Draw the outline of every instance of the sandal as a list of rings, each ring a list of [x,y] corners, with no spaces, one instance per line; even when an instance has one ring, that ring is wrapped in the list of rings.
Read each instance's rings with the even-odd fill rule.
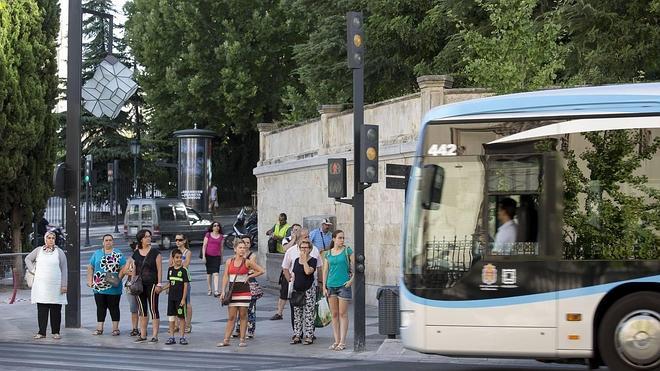
[[[120,331],[118,328],[117,330],[113,330],[111,334],[113,335],[111,336],[118,336],[120,335]]]
[[[313,340],[310,338],[305,338],[303,344],[304,345],[309,345],[313,344]]]
[[[240,347],[247,347],[247,342],[246,344],[245,338],[241,338],[243,339],[240,339],[240,341],[238,345]]]
[[[184,332],[187,333],[191,333],[192,331],[192,327],[191,325],[186,327]]]
[[[291,341],[290,344],[292,345],[301,343],[301,341],[300,337],[296,336],[294,336]]]
[[[335,349],[338,345],[338,343],[334,343],[327,349],[331,350],[335,350]]]
[[[33,337],[33,339],[41,339],[46,338],[46,336],[41,334],[35,334]]]
[[[103,333],[103,329],[97,329],[91,333],[93,334],[91,335],[99,336],[97,335],[102,335]]]
[[[211,296],[212,295],[212,291],[210,290],[208,290],[207,295],[207,296]]]
[[[230,345],[229,339],[223,339],[223,341],[216,344],[216,347],[225,347]]]
[[[340,343],[333,349],[336,351],[341,351],[345,349],[346,348],[345,344],[341,343]]]
[[[214,297],[219,297],[220,295],[221,294],[217,291],[214,292]]]

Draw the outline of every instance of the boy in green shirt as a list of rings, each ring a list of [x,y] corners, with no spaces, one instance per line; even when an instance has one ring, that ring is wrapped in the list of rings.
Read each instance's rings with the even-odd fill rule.
[[[176,344],[174,332],[177,317],[179,321],[179,334],[180,336],[179,343],[183,345],[189,344],[184,336],[186,312],[186,302],[185,300],[188,288],[189,276],[187,269],[182,266],[182,252],[178,249],[173,249],[171,256],[174,265],[168,268],[168,282],[163,288],[163,290],[169,290],[167,315],[169,320],[169,328],[168,333],[170,337],[165,344],[168,345]]]

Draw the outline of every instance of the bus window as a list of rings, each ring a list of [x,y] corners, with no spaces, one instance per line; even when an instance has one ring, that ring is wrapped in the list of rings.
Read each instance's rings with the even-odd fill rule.
[[[512,157],[490,156],[488,162],[487,192],[488,198],[485,220],[487,226],[489,243],[487,253],[493,255],[539,255],[539,221],[538,216],[539,212],[542,174],[540,156],[520,156]]]

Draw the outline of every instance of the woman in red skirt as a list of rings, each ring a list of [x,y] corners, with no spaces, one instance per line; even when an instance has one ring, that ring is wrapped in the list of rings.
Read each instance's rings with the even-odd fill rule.
[[[228,318],[225,330],[225,335],[223,341],[217,344],[218,347],[228,346],[231,333],[234,328],[236,318],[238,313],[240,320],[240,338],[239,347],[243,347],[247,346],[245,340],[247,325],[247,313],[251,298],[250,288],[248,280],[263,274],[264,270],[255,262],[245,258],[248,249],[245,243],[237,238],[234,246],[235,254],[233,258],[227,260],[222,281],[222,290],[220,296],[220,301],[222,302],[226,294],[225,290],[228,285],[232,285],[231,296],[231,300],[228,306]]]

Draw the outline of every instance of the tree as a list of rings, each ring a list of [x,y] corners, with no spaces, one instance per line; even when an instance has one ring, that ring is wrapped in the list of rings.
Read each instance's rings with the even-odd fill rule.
[[[561,2],[559,9],[559,17],[568,32],[567,37],[570,52],[567,57],[565,80],[570,84],[597,84],[660,79],[660,0],[630,0],[626,1],[610,0],[568,0]]]
[[[10,3],[0,2],[0,133],[4,143],[0,148],[0,173],[4,174],[0,181],[0,213],[3,219],[9,221],[4,225],[9,229],[2,234],[11,233],[11,244],[15,252],[21,252],[23,244],[22,233],[29,228],[34,215],[42,212],[47,198],[50,194],[56,135],[56,120],[51,112],[55,105],[57,93],[56,56],[56,38],[59,28],[59,6],[57,0],[15,0]],[[14,263],[20,273],[22,262],[20,258]]]
[[[557,80],[557,73],[563,69],[567,47],[561,43],[562,27],[556,20],[553,12],[545,12],[538,21],[533,16],[539,0],[501,0],[493,1],[477,0],[476,2],[489,16],[491,31],[484,35],[470,24],[466,24],[459,20],[460,35],[463,40],[462,49],[464,53],[465,72],[476,85],[489,88],[500,93],[533,90],[552,85]]]

